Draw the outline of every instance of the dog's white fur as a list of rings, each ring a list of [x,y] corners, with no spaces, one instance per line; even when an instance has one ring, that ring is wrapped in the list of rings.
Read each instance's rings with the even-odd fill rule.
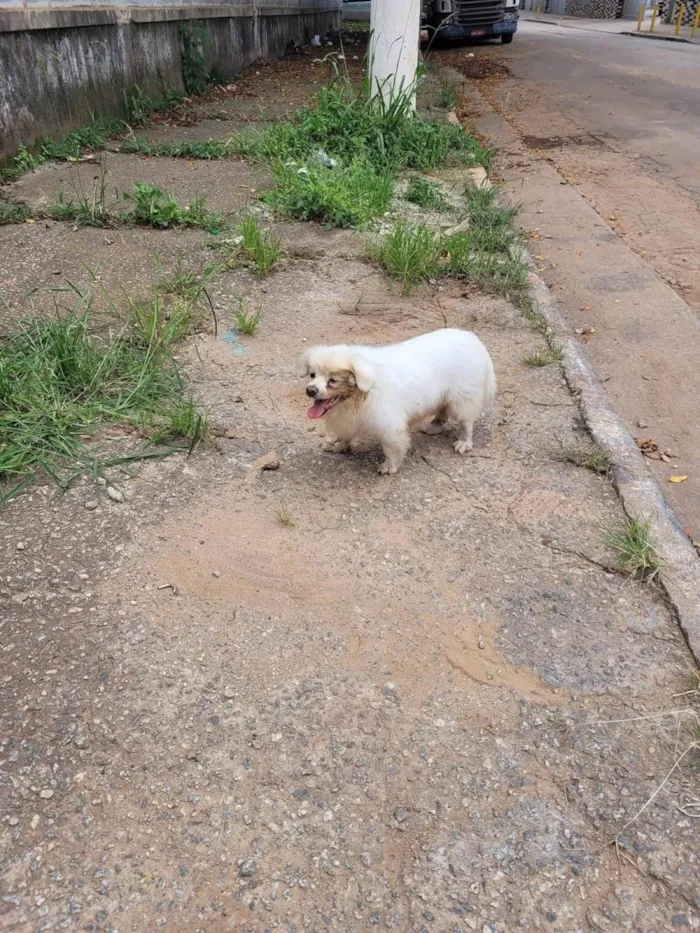
[[[321,346],[310,348],[302,357],[303,372],[309,377],[307,392],[317,400],[333,399],[335,384],[345,383],[347,395],[324,415],[330,429],[337,438],[333,450],[347,450],[355,437],[374,438],[381,443],[385,458],[379,469],[379,473],[392,474],[397,471],[410,446],[409,430],[430,418],[439,424],[448,420],[458,423],[458,436],[453,449],[462,455],[471,449],[474,423],[489,402],[495,397],[496,381],[492,360],[484,345],[473,333],[455,329],[442,329],[391,346]]]

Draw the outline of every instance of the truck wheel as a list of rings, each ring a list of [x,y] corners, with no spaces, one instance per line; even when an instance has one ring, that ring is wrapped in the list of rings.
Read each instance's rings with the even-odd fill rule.
[[[502,34],[501,39],[502,43],[507,44],[511,43],[513,40],[513,33],[509,33],[505,34]]]

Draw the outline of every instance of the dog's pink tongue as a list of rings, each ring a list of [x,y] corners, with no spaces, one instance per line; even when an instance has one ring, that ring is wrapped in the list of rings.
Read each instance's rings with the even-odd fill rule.
[[[327,400],[318,400],[309,408],[307,414],[310,419],[319,419],[324,415],[327,409]]]

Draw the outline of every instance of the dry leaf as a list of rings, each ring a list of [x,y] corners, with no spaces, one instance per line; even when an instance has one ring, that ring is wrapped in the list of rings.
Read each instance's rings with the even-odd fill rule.
[[[534,258],[539,261],[544,261],[545,259],[546,258],[542,255],[535,255],[535,257]]]
[[[669,477],[668,481],[672,483],[677,484],[684,482],[688,479],[688,475],[677,475]]]

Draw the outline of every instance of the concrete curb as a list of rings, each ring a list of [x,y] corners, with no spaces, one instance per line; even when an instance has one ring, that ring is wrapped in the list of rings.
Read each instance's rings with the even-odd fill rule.
[[[697,44],[692,40],[678,36],[665,35],[643,32],[629,31],[625,31],[618,34],[629,37],[641,38],[690,44]]]
[[[656,480],[650,472],[633,438],[618,416],[579,343],[573,337],[547,285],[537,272],[534,260],[526,250],[522,250],[522,257],[531,269],[530,298],[555,331],[564,349],[563,369],[568,386],[577,400],[587,427],[597,445],[609,455],[613,462],[613,481],[625,512],[630,519],[641,521],[651,520],[655,547],[666,566],[659,577],[695,660],[700,664],[700,560]]]
[[[596,444],[610,456],[613,464],[613,482],[626,515],[631,519],[642,522],[651,521],[654,545],[665,566],[659,578],[695,661],[700,665],[700,559],[644,459],[633,438],[617,414],[578,341],[574,337],[549,288],[537,271],[535,261],[524,247],[517,251],[530,270],[531,283],[529,293],[534,306],[545,318],[564,350],[563,367],[566,382],[581,411],[585,423]],[[442,68],[443,74],[452,73],[452,68]]]

